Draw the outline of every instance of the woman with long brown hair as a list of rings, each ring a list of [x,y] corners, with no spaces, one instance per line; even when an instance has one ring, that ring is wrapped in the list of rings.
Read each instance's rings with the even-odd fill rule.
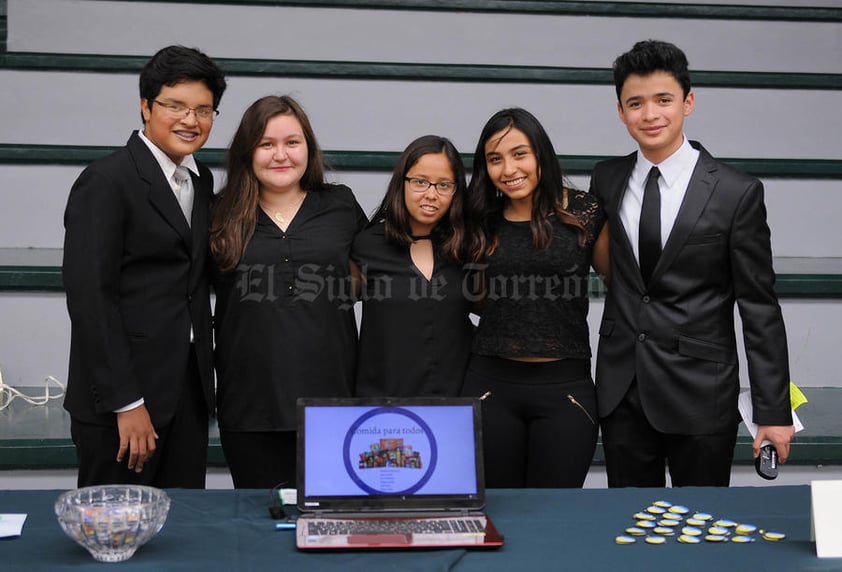
[[[595,392],[591,377],[589,337],[587,320],[589,269],[592,264],[603,275],[607,268],[607,228],[603,211],[593,196],[566,186],[557,157],[547,133],[535,117],[520,107],[498,111],[486,122],[475,152],[468,201],[472,232],[470,253],[483,269],[483,306],[462,394],[483,398],[486,485],[493,487],[582,487],[592,458],[598,433]]]
[[[322,156],[310,122],[300,105],[289,96],[268,96],[255,101],[245,112],[227,154],[227,179],[215,205],[209,243],[216,262],[216,318],[217,406],[221,442],[236,488],[270,488],[280,484],[296,487],[296,398],[301,397],[338,397],[351,395],[357,337],[354,317],[349,252],[354,236],[366,223],[365,215],[348,187],[326,183]]]

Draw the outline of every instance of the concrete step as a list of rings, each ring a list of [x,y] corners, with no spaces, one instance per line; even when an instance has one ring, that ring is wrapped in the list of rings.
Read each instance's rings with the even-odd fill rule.
[[[0,470],[43,469],[57,469],[77,466],[76,455],[70,436],[70,418],[58,399],[43,406],[33,406],[19,400],[14,402],[0,414]],[[798,414],[805,428],[794,440],[788,465],[833,465],[842,463],[842,428],[837,421],[839,411],[842,406],[842,388],[802,388],[809,401],[799,409]],[[734,459],[735,465],[753,464],[751,445],[752,439],[741,424]],[[210,434],[209,465],[213,467],[226,466],[216,423],[213,419],[209,427]],[[599,442],[593,461],[595,465],[604,465],[604,453]]]

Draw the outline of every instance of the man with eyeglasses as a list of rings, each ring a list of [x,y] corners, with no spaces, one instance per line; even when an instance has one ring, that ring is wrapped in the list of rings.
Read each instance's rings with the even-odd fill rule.
[[[174,45],[159,51],[147,62],[140,75],[140,107],[144,128],[131,134],[126,146],[88,166],[72,186],[66,208],[63,277],[71,323],[70,363],[65,406],[71,416],[71,432],[79,462],[78,486],[132,482],[160,487],[205,488],[209,414],[214,406],[207,244],[209,205],[214,190],[211,171],[192,156],[207,141],[226,83],[222,70],[201,51]]]

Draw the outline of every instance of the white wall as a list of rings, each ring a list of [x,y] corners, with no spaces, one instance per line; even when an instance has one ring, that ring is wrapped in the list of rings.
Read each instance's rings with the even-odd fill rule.
[[[555,66],[606,68],[637,40],[652,37],[673,41],[686,50],[693,70],[842,73],[842,23],[613,18],[512,14],[334,9],[72,0],[8,0],[8,51],[148,55],[171,42],[199,47],[214,57],[463,64]],[[226,148],[244,109],[257,97],[272,93],[291,93],[303,102],[324,149],[398,151],[419,134],[434,132],[451,137],[462,152],[471,152],[482,123],[498,108],[515,105],[529,108],[544,122],[560,154],[616,156],[635,148],[617,117],[613,86],[497,83],[379,81],[232,76],[208,147]],[[841,159],[842,155],[842,118],[839,91],[698,88],[695,114],[687,121],[687,133],[720,157]],[[137,75],[7,70],[0,70],[0,143],[120,146],[139,125]],[[66,379],[69,326],[62,293],[0,293],[0,363],[6,383],[39,392],[45,375]],[[839,180],[765,179],[774,255],[788,257],[842,257],[842,187]],[[0,165],[0,247],[60,248],[63,240],[62,215],[67,194],[82,166]],[[841,386],[837,362],[842,301],[783,300],[793,379],[802,386]],[[72,471],[0,472],[0,487],[70,488],[76,480]],[[331,177],[352,187],[366,212],[372,212],[386,186],[387,174],[338,172]],[[806,482],[815,478],[841,478],[835,468],[785,467],[776,484]],[[704,0],[708,4],[734,4],[842,7],[842,0]],[[762,485],[748,467],[737,467],[733,484]],[[594,348],[602,301],[591,302],[591,340]],[[225,471],[213,470],[208,486],[228,488],[231,480]],[[595,467],[586,486],[604,486],[604,473]],[[576,176],[573,182],[586,189],[589,178]]]
[[[838,23],[617,18],[513,14],[335,9],[183,3],[103,2],[84,0],[8,0],[8,47],[9,51],[148,55],[170,42],[194,45],[217,57],[592,67],[603,68],[640,38],[656,37],[675,41],[686,50],[693,70],[842,73],[842,26]],[[413,138],[429,131],[449,136],[463,152],[472,152],[479,129],[490,114],[503,106],[520,105],[532,110],[545,124],[560,154],[626,154],[635,147],[616,116],[613,86],[279,78],[231,76],[208,147],[226,148],[244,109],[256,98],[269,93],[293,93],[306,107],[324,149],[399,151]],[[696,110],[687,123],[687,133],[721,157],[839,159],[842,155],[842,114],[838,113],[839,91],[734,89],[699,87]],[[139,125],[137,75],[9,70],[0,70],[0,143],[120,146]],[[1,293],[0,306],[0,364],[8,384],[36,385],[48,374],[64,378],[69,334],[63,295]],[[68,191],[82,166],[0,164],[0,247],[60,248],[63,240],[62,214]],[[837,223],[842,207],[840,180],[765,179],[774,255],[785,257],[842,257],[842,234]],[[842,303],[784,300],[795,380],[809,386],[840,385],[832,355]],[[389,178],[385,173],[338,173],[331,178],[351,185],[366,212],[373,211]],[[599,300],[592,302],[591,323],[594,331],[603,307]],[[814,1],[795,4],[840,7],[842,1]],[[782,1],[753,1],[755,5],[793,5]],[[586,189],[588,177],[576,176],[573,183]],[[223,174],[216,170],[218,188]]]
[[[369,10],[266,6],[200,5],[192,3],[96,2],[77,0],[8,0],[9,51],[150,55],[163,46],[174,43],[203,47],[211,56],[243,58],[532,65],[604,68],[637,40],[653,37],[676,43],[686,51],[693,68],[703,70],[841,72],[839,24],[680,19],[594,17],[437,11]],[[821,2],[796,0],[777,3],[792,6],[821,6]],[[727,3],[767,5],[772,3],[738,1]],[[824,4],[840,7],[839,1]]]

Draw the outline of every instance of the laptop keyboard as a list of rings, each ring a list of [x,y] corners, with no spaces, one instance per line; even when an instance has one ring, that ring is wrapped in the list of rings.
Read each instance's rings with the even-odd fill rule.
[[[393,518],[373,518],[348,520],[342,519],[307,520],[307,534],[313,536],[348,535],[395,534],[480,534],[485,532],[485,525],[480,519],[468,517],[460,518],[441,517],[425,519]]]

